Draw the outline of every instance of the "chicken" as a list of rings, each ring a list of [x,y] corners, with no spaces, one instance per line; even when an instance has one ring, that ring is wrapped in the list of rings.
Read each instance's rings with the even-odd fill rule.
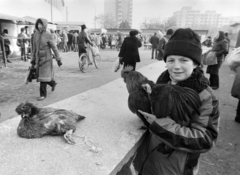
[[[130,67],[126,67],[122,70],[121,75],[124,80],[124,81],[126,84],[127,89],[129,93],[128,102],[128,106],[131,111],[132,112],[138,116],[143,122],[145,126],[141,127],[141,129],[147,129],[145,128],[149,126],[149,124],[145,118],[142,114],[137,111],[140,110],[150,113],[152,113],[151,108],[150,99],[149,101],[148,95],[142,87],[142,84],[147,83],[153,85],[155,83],[149,80],[144,76],[140,73],[136,71],[132,71],[133,68],[129,66]]]
[[[142,85],[142,86],[146,91],[148,94],[152,109],[152,113],[157,117],[155,118],[164,118],[168,116],[172,118],[175,122],[183,126],[185,126],[192,120],[192,116],[195,112],[196,113],[200,116],[200,112],[199,110],[201,103],[198,93],[192,89],[185,87],[181,87],[177,85],[165,84],[158,84],[154,86],[150,86],[152,85],[147,83]]]
[[[39,138],[44,136],[45,135],[63,135],[64,138],[67,143],[71,144],[75,144],[75,142],[73,138],[72,137],[72,133],[74,133],[76,129],[76,123],[79,121],[84,119],[86,117],[64,109],[58,109],[47,107],[49,108],[39,108],[32,104],[33,103],[25,102],[27,103],[22,103],[18,105],[15,111],[19,114],[22,118],[17,129],[17,133],[20,137],[27,138]]]

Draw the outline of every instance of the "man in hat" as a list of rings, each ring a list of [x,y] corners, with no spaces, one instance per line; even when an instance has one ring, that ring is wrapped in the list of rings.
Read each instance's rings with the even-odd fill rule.
[[[87,46],[88,48],[87,44],[91,44],[89,45],[93,46],[93,44],[90,40],[86,31],[87,28],[86,25],[82,25],[81,27],[81,31],[78,36],[78,49],[79,57],[80,57],[82,53],[87,53],[86,50]],[[87,58],[90,66],[91,64],[92,66],[92,63],[90,59],[89,58],[88,56]]]
[[[158,37],[156,32],[154,32],[154,35],[150,38],[150,42],[152,45],[152,53],[151,57],[152,55],[151,59],[154,59],[154,51],[155,53],[155,59],[157,56],[157,46],[158,46],[160,41]]]

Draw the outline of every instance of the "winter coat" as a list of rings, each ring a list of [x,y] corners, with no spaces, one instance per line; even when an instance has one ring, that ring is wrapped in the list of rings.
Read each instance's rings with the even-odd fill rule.
[[[216,53],[218,64],[214,65],[210,65],[207,67],[207,71],[206,72],[210,74],[217,75],[218,75],[218,73],[224,58],[224,55],[228,53],[228,42],[225,38],[224,33],[225,32],[219,31],[219,38],[215,41],[211,50],[216,52]]]
[[[208,85],[208,81],[205,81],[205,84],[203,88],[197,91],[201,100],[200,115],[194,113],[191,120],[183,126],[179,125],[173,120],[170,117],[157,119],[149,126],[149,130],[145,133],[143,142],[138,149],[133,164],[136,170],[143,175],[196,175],[198,171],[200,153],[204,153],[210,150],[214,144],[218,135],[219,103],[212,89]],[[195,85],[196,80],[200,85],[202,79],[196,76],[195,81],[190,81],[190,85],[195,87],[191,89],[198,89],[199,85]],[[158,78],[157,83],[164,82],[165,76],[165,72]],[[174,150],[170,153],[164,152],[165,146],[166,145]],[[168,74],[168,83],[169,83],[170,78]],[[182,86],[185,87],[191,87],[187,86]]]
[[[68,42],[68,36],[64,31],[62,34],[63,38],[63,42],[66,43]]]
[[[73,35],[71,33],[67,33],[68,39],[68,40],[67,44],[70,45],[73,43]]]
[[[23,39],[27,37],[27,35],[26,34],[21,32],[22,33],[18,34],[18,38],[23,38],[21,39],[17,39],[18,43],[19,43],[21,48],[25,48],[25,43],[28,41],[25,39]]]
[[[57,61],[61,60],[59,53],[53,39],[53,35],[48,31],[46,30],[47,28],[47,24],[48,24],[46,19],[39,18],[36,23],[35,26],[36,31],[33,35],[32,42],[33,47],[32,56],[32,60],[31,62],[36,64],[37,72],[37,80],[40,82],[49,82],[54,79],[54,74],[52,56],[51,49],[53,51]],[[40,32],[37,25],[38,21],[42,21],[43,25],[43,30],[44,31]]]
[[[137,37],[133,36],[129,36],[131,37],[126,37],[123,42],[118,56],[123,58],[122,59],[121,62],[128,63],[133,63],[140,62],[140,58],[138,48],[142,46],[142,45],[140,41]]]
[[[150,39],[150,43],[152,44],[152,48],[157,48],[157,47],[159,44],[159,38],[158,37],[154,35],[154,37],[153,35]]]
[[[79,46],[80,45],[82,47],[87,47],[87,43],[91,43],[90,39],[89,39],[88,35],[85,31],[81,31],[78,36],[77,41]]]

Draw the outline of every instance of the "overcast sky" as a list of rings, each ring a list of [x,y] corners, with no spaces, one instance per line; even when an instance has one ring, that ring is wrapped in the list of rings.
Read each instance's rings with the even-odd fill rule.
[[[163,20],[172,15],[176,11],[180,10],[184,6],[192,6],[192,9],[201,11],[201,14],[207,10],[214,10],[223,16],[240,16],[240,0],[133,0],[133,28],[139,28],[142,21],[146,18],[148,19],[153,18],[159,18]],[[104,13],[104,0],[65,0],[69,13],[68,17],[68,21],[82,21],[86,23],[89,28],[94,28],[94,22],[95,8],[96,10],[96,15]]]

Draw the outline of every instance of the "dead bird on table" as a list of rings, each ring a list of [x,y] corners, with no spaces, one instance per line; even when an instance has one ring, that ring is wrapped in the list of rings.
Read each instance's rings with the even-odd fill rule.
[[[20,137],[27,138],[39,138],[44,136],[45,135],[63,135],[66,142],[70,144],[75,144],[75,142],[73,138],[72,137],[72,133],[74,133],[76,129],[76,123],[79,121],[83,120],[85,117],[68,110],[62,109],[58,109],[47,107],[49,108],[39,108],[31,103],[27,102],[26,103],[22,103],[18,105],[15,111],[19,114],[22,118],[17,129],[17,133]]]

